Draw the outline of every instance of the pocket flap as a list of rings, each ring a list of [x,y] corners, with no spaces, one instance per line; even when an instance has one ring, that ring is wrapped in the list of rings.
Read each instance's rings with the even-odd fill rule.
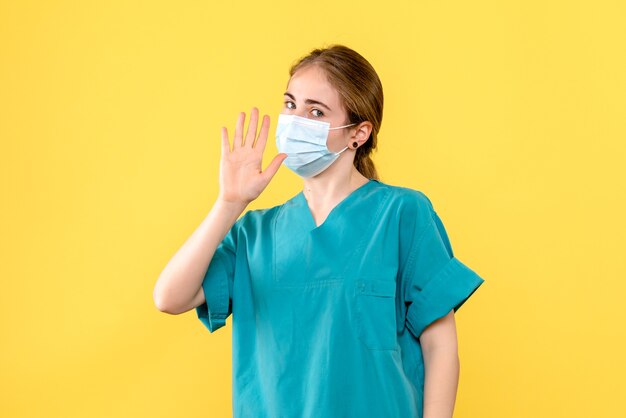
[[[366,279],[360,279],[356,281],[357,291],[359,294],[363,294],[387,297],[394,297],[396,293],[396,282],[392,280]]]

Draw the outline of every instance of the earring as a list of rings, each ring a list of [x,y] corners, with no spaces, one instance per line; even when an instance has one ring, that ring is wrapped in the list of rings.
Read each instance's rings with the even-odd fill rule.
[[[358,142],[354,141],[356,142],[352,142],[354,143],[352,144],[355,149],[358,147]]]

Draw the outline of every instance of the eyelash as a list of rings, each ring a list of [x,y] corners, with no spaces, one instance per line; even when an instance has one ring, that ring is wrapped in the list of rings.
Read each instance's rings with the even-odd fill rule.
[[[316,111],[320,113],[317,115],[313,115],[316,117],[323,117],[324,115],[324,113],[320,110],[316,108],[313,108],[312,111]],[[289,103],[293,103],[294,102],[289,100],[284,102],[286,103],[285,104],[288,109],[293,109],[288,106]],[[295,104],[294,105],[295,107]]]

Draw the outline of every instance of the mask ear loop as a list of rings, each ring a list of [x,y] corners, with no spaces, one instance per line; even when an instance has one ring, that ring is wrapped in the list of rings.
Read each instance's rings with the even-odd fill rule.
[[[331,128],[328,129],[331,130],[339,129],[355,125],[358,123],[353,123],[351,124],[350,124],[342,126]],[[339,154],[340,154],[349,148],[347,145],[345,148],[338,152],[336,153]],[[353,144],[357,144],[356,142]]]
[[[350,124],[342,126],[331,128],[328,129],[331,130],[339,129],[355,125],[358,123],[353,123],[351,124]]]

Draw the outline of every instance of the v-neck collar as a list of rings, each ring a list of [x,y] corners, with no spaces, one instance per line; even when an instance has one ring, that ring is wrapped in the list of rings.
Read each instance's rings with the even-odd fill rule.
[[[300,191],[296,197],[297,202],[302,206],[303,217],[307,219],[305,220],[307,229],[311,231],[320,229],[326,225],[337,210],[348,203],[377,181],[373,179],[368,179],[370,180],[354,190],[334,206],[328,214],[325,220],[318,226],[315,221],[303,191]]]
[[[272,223],[273,254],[271,263],[273,267],[274,285],[280,288],[314,288],[333,283],[341,283],[340,279],[350,278],[356,264],[354,260],[359,260],[371,238],[373,229],[379,225],[381,215],[391,193],[391,187],[383,187],[383,182],[371,180],[360,186],[349,194],[331,210],[325,220],[319,227],[315,225],[314,220],[303,192],[297,194],[281,206]]]

